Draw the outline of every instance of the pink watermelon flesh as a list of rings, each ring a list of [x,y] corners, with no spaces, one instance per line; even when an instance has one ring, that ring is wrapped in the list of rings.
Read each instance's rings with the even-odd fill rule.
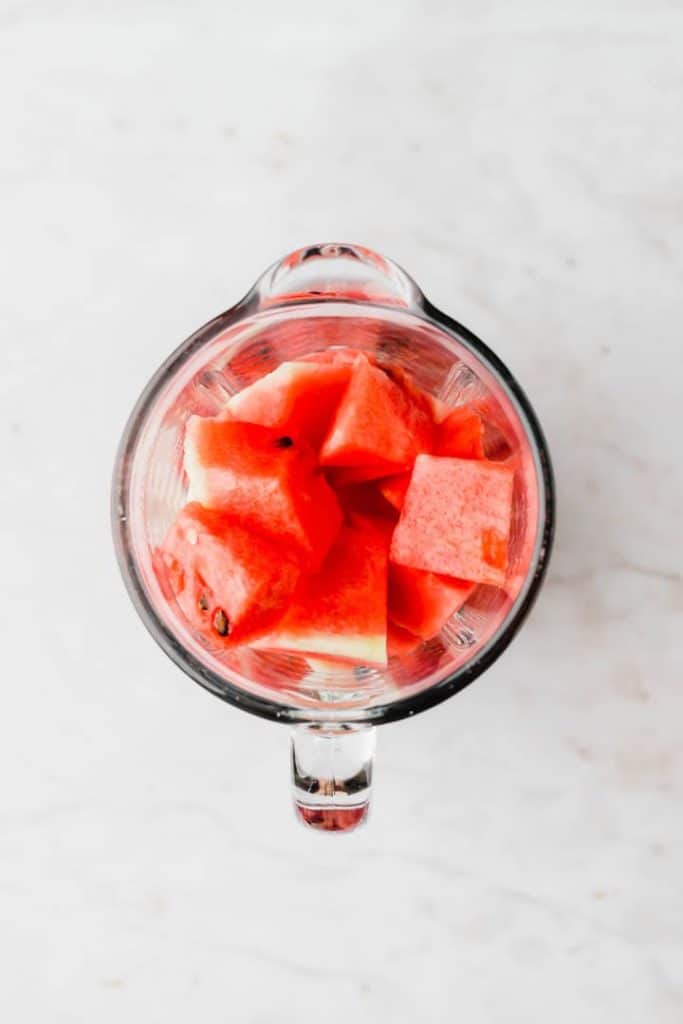
[[[344,526],[319,573],[303,578],[300,587],[292,599],[288,610],[272,633],[258,641],[258,646],[293,651],[378,665],[386,665],[387,595],[387,570],[391,525],[366,519]]]
[[[388,615],[394,623],[425,640],[435,637],[447,621],[464,603],[475,588],[477,584],[391,563],[389,570],[388,603]]]
[[[466,459],[483,459],[485,455],[484,446],[484,424],[478,413],[469,406],[462,406],[451,410],[439,425],[438,430],[435,454]]]
[[[505,580],[514,472],[503,464],[425,455],[419,455],[416,460],[400,519],[393,536],[391,558],[397,563],[470,581],[502,585]]]
[[[351,373],[350,365],[343,364],[325,365],[303,362],[284,362],[276,369],[234,396],[227,405],[233,419],[272,427],[297,440],[307,441],[315,448],[319,447],[328,429]]]
[[[334,493],[321,474],[316,472],[315,456],[311,448],[272,428],[230,420],[192,417],[187,422],[185,445],[185,468],[189,481],[188,500],[201,502],[204,506],[229,512],[246,526],[286,538],[298,545],[307,555],[313,568],[317,568],[324,559],[341,526],[342,514]]]
[[[410,468],[417,452],[431,450],[434,439],[434,425],[431,416],[422,405],[416,404],[407,393],[378,368],[363,360],[353,366],[350,382],[338,407],[336,416],[321,448],[320,464],[327,467],[368,467],[367,480],[375,467],[377,477]]]
[[[153,560],[167,598],[175,601],[192,627],[216,648],[249,643],[261,651],[254,657],[306,657],[325,659],[343,673],[350,662],[385,665],[387,656],[403,657],[434,636],[479,583],[507,586],[514,465],[485,461],[490,448],[482,415],[471,405],[451,409],[418,388],[409,374],[392,364],[383,369],[362,351],[339,347],[286,362],[233,397],[220,418],[189,417],[186,432],[184,464],[189,483],[189,500]],[[512,545],[509,573],[518,573]]]
[[[283,613],[301,575],[301,560],[295,550],[281,541],[244,526],[229,515],[204,508],[196,503],[190,503],[180,512],[157,554],[156,565],[167,570],[161,580],[164,588],[172,593],[189,624],[218,648],[249,641],[271,627]]]

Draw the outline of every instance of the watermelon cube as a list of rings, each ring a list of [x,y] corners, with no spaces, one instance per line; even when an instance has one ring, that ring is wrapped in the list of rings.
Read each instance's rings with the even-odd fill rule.
[[[391,563],[389,571],[388,604],[388,614],[392,622],[425,640],[431,639],[438,634],[445,623],[464,603],[475,588],[477,584],[430,572]]]
[[[381,370],[364,359],[360,359],[353,366],[349,384],[342,398],[328,434],[323,443],[320,453],[320,464],[326,467],[367,467],[366,479],[383,476],[410,468],[418,452],[431,450],[434,439],[434,423],[428,408],[416,402]]]
[[[276,369],[232,397],[228,404],[228,409],[233,419],[272,427],[295,439],[308,441],[315,448],[319,447],[327,431],[343,392],[349,381],[351,370],[350,365],[284,362]]]
[[[466,459],[483,459],[485,454],[484,447],[484,424],[479,414],[469,406],[461,406],[451,410],[438,426],[437,441],[435,454]]]
[[[188,500],[231,514],[245,525],[292,541],[308,556],[311,566],[316,569],[323,561],[341,526],[342,514],[334,494],[322,475],[317,472],[314,453],[308,445],[269,427],[224,419],[192,417],[187,422],[185,442],[185,468],[189,481]]]
[[[208,639],[215,648],[249,641],[272,626],[283,613],[301,575],[301,557],[295,550],[278,539],[245,527],[231,516],[191,503],[182,510],[171,527],[155,559],[162,586],[173,595],[189,624]]]
[[[307,655],[337,658],[366,664],[384,666],[387,660],[386,640],[387,626],[387,577],[388,555],[392,524],[366,519],[359,519],[352,524],[344,525],[318,574],[303,577],[299,588],[292,598],[289,608],[274,630],[257,642],[258,647],[302,652]]]
[[[470,581],[502,585],[505,581],[514,471],[503,464],[419,454],[416,460],[399,521],[392,540],[391,559],[397,563]]]

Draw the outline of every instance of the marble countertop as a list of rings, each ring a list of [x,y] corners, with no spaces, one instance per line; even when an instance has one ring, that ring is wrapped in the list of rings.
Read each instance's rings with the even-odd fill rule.
[[[667,0],[546,4],[540,0],[321,4],[114,2],[0,3],[0,87],[5,114],[0,172],[3,358],[0,382],[4,482],[0,494],[4,581],[0,593],[5,708],[0,719],[0,952],[4,1017],[15,1021],[281,1024],[302,1020],[492,1024],[553,1020],[554,1024],[678,1024],[683,1016],[683,573],[681,464],[683,147],[681,128],[683,8]],[[406,265],[434,302],[470,326],[502,355],[531,396],[549,437],[558,480],[560,512],[555,555],[546,587],[527,625],[503,659],[462,695],[430,712],[380,731],[373,818],[367,830],[335,840],[297,827],[289,804],[286,730],[239,713],[204,694],[164,659],[133,614],[114,565],[106,510],[113,453],[128,410],[151,371],[188,332],[237,299],[268,262],[306,242],[361,241]]]

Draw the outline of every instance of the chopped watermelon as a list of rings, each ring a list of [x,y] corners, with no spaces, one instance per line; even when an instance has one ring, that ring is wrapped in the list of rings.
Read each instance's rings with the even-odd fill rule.
[[[398,626],[389,619],[387,630],[387,650],[389,658],[401,658],[406,656],[416,650],[423,642],[421,638]]]
[[[391,621],[425,640],[435,637],[446,622],[464,603],[475,588],[476,584],[425,571],[391,563],[389,568],[388,613]]]
[[[309,556],[311,565],[316,568],[322,563],[341,526],[342,515],[334,493],[316,467],[314,454],[310,447],[272,428],[230,420],[192,417],[187,422],[185,445],[185,468],[189,481],[188,499],[232,514],[244,524],[292,540]]]
[[[362,663],[382,666],[386,664],[387,598],[387,570],[391,525],[368,519],[359,520],[350,525],[344,525],[320,572],[304,577],[285,614],[273,631],[258,641],[258,646],[350,660]]]
[[[231,398],[228,409],[233,419],[273,427],[297,440],[306,440],[316,449],[323,440],[350,376],[351,368],[348,364],[322,364],[302,362],[286,362]]]
[[[479,414],[472,408],[468,406],[460,406],[450,411],[439,425],[435,454],[466,459],[483,459],[485,454],[484,449],[484,424]]]
[[[514,471],[501,464],[426,455],[419,455],[416,460],[400,519],[393,536],[391,558],[397,563],[470,581],[500,585],[505,581]]]
[[[422,405],[417,404],[380,369],[364,360],[354,364],[349,384],[340,403],[334,420],[320,451],[320,464],[327,467],[367,467],[366,479],[383,476],[409,468],[418,452],[431,450],[434,438],[434,425],[431,416]]]
[[[385,666],[388,657],[403,658],[433,638],[470,595],[493,594],[487,601],[507,601],[511,580],[523,579],[528,495],[514,462],[492,462],[484,456],[507,449],[491,442],[491,427],[478,405],[451,408],[420,389],[409,374],[392,362],[385,367],[361,350],[339,347],[268,365],[274,335],[253,354],[272,370],[264,376],[257,363],[236,375],[230,363],[230,382],[255,380],[231,398],[218,417],[190,416],[185,430],[184,469],[189,483],[188,502],[152,559],[165,595],[213,650],[251,644],[244,674],[265,682],[278,675],[280,662],[297,661],[298,677],[286,670],[287,686],[313,668],[345,679],[353,664]],[[295,353],[327,339],[326,324],[308,323],[302,334],[291,323],[275,341],[293,340]],[[328,338],[345,340],[339,321]]]
[[[379,481],[379,488],[382,494],[385,498],[395,509],[399,510],[402,508],[407,490],[410,483],[411,471],[387,477]]]
[[[244,526],[231,516],[191,503],[182,510],[171,527],[155,559],[162,586],[173,594],[188,623],[218,648],[251,640],[272,626],[282,614],[298,582],[301,571],[301,558],[295,550],[280,540]]]

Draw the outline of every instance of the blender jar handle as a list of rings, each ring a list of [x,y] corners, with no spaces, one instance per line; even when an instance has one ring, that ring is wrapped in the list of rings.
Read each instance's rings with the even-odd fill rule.
[[[291,759],[293,794],[296,813],[305,825],[322,831],[349,831],[366,821],[371,793],[373,761],[376,742],[376,727],[339,724],[307,723],[293,728],[291,740]]]
[[[295,302],[342,299],[405,307],[417,307],[421,305],[422,293],[410,276],[397,264],[365,247],[341,243],[326,243],[304,247],[291,253],[270,267],[256,283],[251,295],[262,309]]]

